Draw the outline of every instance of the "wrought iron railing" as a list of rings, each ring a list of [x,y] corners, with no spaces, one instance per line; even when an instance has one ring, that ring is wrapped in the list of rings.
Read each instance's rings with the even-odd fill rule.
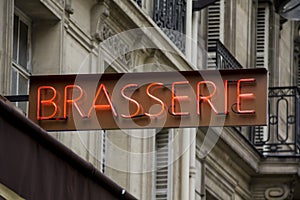
[[[255,126],[246,128],[236,127],[231,127],[236,131],[245,136],[247,135],[250,142],[263,156],[300,156],[300,88],[293,86],[290,87],[270,87],[268,91],[268,126]],[[218,69],[237,69],[242,67],[226,47],[219,41],[216,43],[216,56],[217,54],[216,64]]]
[[[183,52],[185,52],[185,41],[186,39],[184,35],[186,31],[186,12],[187,0],[154,0],[154,8],[153,19],[156,24],[161,28],[174,44]]]
[[[217,41],[216,44],[216,65],[218,69],[241,69],[242,67],[242,66],[230,52],[220,41]]]
[[[296,87],[269,87],[268,114],[268,127],[261,127],[257,126],[251,128],[249,135],[250,142],[254,145],[259,152],[266,156],[291,156],[300,154],[300,134],[299,130],[300,126],[299,105],[300,90]]]
[[[153,3],[153,20],[169,38],[177,47],[180,51],[185,52],[186,39],[185,35],[186,31],[186,12],[187,0],[154,0]],[[143,1],[141,0],[132,0],[140,7],[142,7]],[[210,2],[203,2],[206,3],[212,3]]]

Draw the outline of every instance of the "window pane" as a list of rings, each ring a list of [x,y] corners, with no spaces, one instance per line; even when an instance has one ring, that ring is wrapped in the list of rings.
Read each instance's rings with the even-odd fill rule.
[[[28,94],[28,79],[27,79],[23,76],[20,74],[19,75],[19,89],[18,94],[23,95]]]
[[[28,46],[28,26],[24,23],[21,20],[20,23],[20,29],[19,52],[19,64],[25,68],[27,69],[27,63],[28,49],[27,44]]]
[[[18,41],[18,27],[19,17],[15,15],[14,16],[14,20],[13,24],[14,22],[13,33],[13,59],[16,63],[17,61],[17,57]]]
[[[18,102],[18,107],[25,113],[27,113],[28,102]]]
[[[17,72],[13,67],[12,69],[12,75],[11,79],[12,77],[11,83],[12,81],[11,90],[12,95],[13,94],[17,94]]]

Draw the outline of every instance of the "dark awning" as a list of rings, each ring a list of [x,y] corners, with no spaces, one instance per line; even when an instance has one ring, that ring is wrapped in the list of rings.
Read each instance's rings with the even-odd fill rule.
[[[198,11],[216,2],[218,0],[193,0],[193,6],[192,4],[193,8],[193,11]]]
[[[136,199],[111,180],[105,176],[92,165],[81,158],[51,136],[45,131],[33,123],[7,103],[0,99],[0,183],[14,192],[23,198],[33,200],[87,200]],[[1,198],[1,190],[0,192],[0,200]]]

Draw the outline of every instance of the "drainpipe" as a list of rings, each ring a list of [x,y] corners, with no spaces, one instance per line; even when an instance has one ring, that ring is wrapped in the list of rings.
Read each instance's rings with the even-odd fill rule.
[[[193,25],[192,30],[193,31],[192,36],[192,63],[195,67],[195,69],[198,69],[197,62],[198,46],[199,41],[198,40],[198,32],[200,21],[200,11],[196,11],[194,12],[193,13],[193,17],[192,21]]]
[[[201,169],[200,172],[200,192],[201,200],[205,200],[206,199],[205,184],[205,169],[206,157],[202,158],[200,160]]]
[[[182,140],[182,153],[181,162],[182,160],[181,167],[181,199],[184,200],[188,200],[189,198],[189,164],[190,152],[189,148],[190,134],[190,130],[189,128],[185,128],[183,129]]]
[[[197,129],[195,128],[191,128],[190,131],[190,161],[189,184],[189,198],[190,200],[194,200],[195,198],[195,187],[196,165],[196,137]]]
[[[187,2],[186,21],[186,56],[188,61],[191,62],[192,62],[192,0],[188,0]]]

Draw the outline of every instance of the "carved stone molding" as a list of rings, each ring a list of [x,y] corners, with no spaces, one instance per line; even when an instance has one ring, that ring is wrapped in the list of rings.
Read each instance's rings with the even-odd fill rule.
[[[70,14],[74,14],[74,10],[72,6],[72,0],[66,0],[65,3],[65,10],[68,14],[72,15]]]
[[[111,28],[109,25],[104,22],[104,24],[103,22],[97,31],[96,35],[98,40],[103,41],[116,34]]]
[[[98,0],[97,4],[95,4],[91,10],[91,35],[94,40],[103,41],[103,36],[100,35],[101,30],[105,29],[105,26],[104,28],[106,18],[110,15],[109,6],[109,1],[105,0]]]
[[[195,167],[191,166],[190,165],[189,176],[191,177],[195,177],[196,175],[196,173],[197,169]]]
[[[265,198],[268,200],[283,200],[290,199],[290,188],[286,185],[279,185],[277,186],[271,187],[265,190]]]
[[[141,51],[133,51],[131,52],[131,56],[132,62],[130,67],[132,68],[129,70],[134,71],[135,71],[135,72],[139,70],[135,67],[138,67],[142,65],[144,65],[144,60],[145,54]]]
[[[101,47],[103,48],[112,55],[117,57],[120,62],[128,68],[131,64],[131,56],[129,50],[129,45],[125,42],[123,38],[119,37],[112,37],[118,33],[111,27],[107,21],[107,19],[110,15],[110,10],[109,6],[110,2],[109,0],[98,0],[97,4],[93,6],[92,10],[91,11],[91,35],[94,41],[99,42],[97,43],[101,42]]]
[[[112,29],[105,25],[106,29],[104,29],[100,32],[101,38],[103,35],[103,41],[101,44],[101,48],[105,49],[108,52],[114,57],[120,61],[126,68],[129,68],[131,65],[132,60],[131,59],[131,54],[129,45],[120,37],[111,37],[115,35],[115,34]]]
[[[123,40],[125,39],[121,37],[123,36],[116,36],[115,37],[116,33],[109,25],[104,22],[105,23],[102,23],[98,30],[96,35],[97,39],[101,41],[101,48],[105,49],[108,52],[112,55],[116,57],[126,67],[130,67],[132,62],[131,58],[131,54],[129,45]]]
[[[155,49],[146,49],[145,54],[146,52],[147,56],[144,62],[147,63],[159,63],[159,59],[160,59],[162,55],[160,51],[161,50]]]

